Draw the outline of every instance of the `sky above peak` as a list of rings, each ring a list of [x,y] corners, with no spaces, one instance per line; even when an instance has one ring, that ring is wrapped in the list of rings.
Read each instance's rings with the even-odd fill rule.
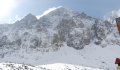
[[[0,11],[2,11],[4,12],[1,12],[0,13],[0,23],[12,23],[12,22],[25,16],[29,13],[33,13],[32,14],[37,16],[42,14],[45,11],[50,8],[54,7],[63,6],[63,7],[71,9],[76,11],[83,12],[84,12],[90,16],[97,17],[95,18],[100,18],[102,19],[104,15],[112,11],[112,10],[116,10],[120,9],[120,0],[5,0],[4,3],[4,5],[1,5],[0,6]],[[3,0],[0,0],[0,3],[2,4]],[[6,13],[3,13],[6,12],[7,14],[8,15],[3,15]],[[12,5],[8,4],[11,2]],[[4,9],[4,8],[9,8],[5,10]],[[8,12],[9,12],[11,13],[8,14]],[[4,7],[5,6],[7,7]]]

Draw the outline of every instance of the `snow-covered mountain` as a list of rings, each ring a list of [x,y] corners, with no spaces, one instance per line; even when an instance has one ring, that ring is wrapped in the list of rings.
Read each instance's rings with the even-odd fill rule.
[[[0,62],[11,62],[28,64],[35,65],[51,64],[56,63],[64,63],[76,65],[91,67],[96,68],[101,68],[107,70],[107,69],[111,70],[115,70],[116,69],[116,65],[114,63],[115,57],[119,57],[120,51],[119,52],[120,46],[120,37],[117,31],[117,30],[116,26],[111,23],[110,22],[95,18],[92,17],[87,15],[83,12],[78,12],[62,7],[58,7],[48,11],[45,13],[38,19],[33,15],[29,14],[22,19],[18,21],[17,21],[13,24],[9,24],[1,25],[0,28]]]
[[[37,21],[37,19],[34,15],[30,14],[29,14],[22,19],[23,20],[18,21],[12,25],[8,31],[3,32],[1,39],[1,41],[2,41],[5,43],[1,43],[0,45],[2,46],[6,46],[10,47],[11,44],[12,48],[14,46],[20,48],[20,47],[35,48],[50,48],[54,46],[55,48],[57,45],[57,48],[61,46],[64,42],[70,47],[72,47],[76,49],[81,49],[85,47],[83,46],[90,44],[95,38],[96,40],[96,44],[100,44],[103,39],[110,33],[111,24],[109,22],[100,20],[98,19],[93,18],[89,16],[88,16],[82,12],[81,13],[77,12],[61,7],[57,8],[52,11],[51,11],[47,14],[43,16],[39,19]],[[5,37],[5,41],[3,41],[2,39]]]

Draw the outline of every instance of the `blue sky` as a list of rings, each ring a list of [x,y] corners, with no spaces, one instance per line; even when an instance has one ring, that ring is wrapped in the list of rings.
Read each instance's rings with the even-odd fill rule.
[[[22,17],[28,14],[28,13],[32,13],[34,15],[39,15],[41,14],[46,10],[52,7],[56,7],[61,6],[71,9],[72,9],[76,11],[84,12],[89,15],[97,18],[102,18],[104,15],[113,10],[117,10],[120,9],[120,0],[21,0],[21,3],[18,4],[16,8],[14,8],[9,16],[9,18],[13,18],[17,16],[20,17]],[[8,20],[7,18],[6,21]]]

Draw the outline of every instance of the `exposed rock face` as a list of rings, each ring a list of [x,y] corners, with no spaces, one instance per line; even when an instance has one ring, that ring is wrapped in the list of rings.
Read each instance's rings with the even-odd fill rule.
[[[93,35],[97,38],[96,39],[95,43],[97,44],[101,44],[101,41],[107,37],[107,36],[111,31],[111,27],[112,25],[107,21],[102,22],[98,20],[96,20],[94,25],[93,26],[92,30],[94,30],[95,35]]]
[[[82,13],[77,12],[61,7],[54,10],[43,16],[39,19],[37,19],[34,15],[30,14],[29,14],[22,19],[23,20],[18,21],[15,23],[8,26],[8,25],[4,28],[0,27],[3,30],[0,30],[1,35],[0,36],[0,48],[12,49],[10,50],[13,51],[16,49],[25,48],[41,50],[43,49],[47,49],[47,51],[56,50],[64,44],[62,43],[66,43],[68,45],[66,46],[72,47],[78,50],[79,49],[81,49],[85,47],[85,45],[88,45],[95,40],[96,40],[95,42],[96,44],[100,44],[101,43],[103,39],[105,39],[110,32],[111,28],[111,24],[109,22],[96,19],[86,15],[86,14],[82,12]],[[5,53],[6,51],[2,52]]]
[[[76,49],[81,49],[85,47],[83,46],[90,44],[90,42],[92,38],[91,35],[93,34],[91,34],[89,29],[83,29],[77,28],[72,32],[71,33],[69,36],[67,43],[67,45]]]

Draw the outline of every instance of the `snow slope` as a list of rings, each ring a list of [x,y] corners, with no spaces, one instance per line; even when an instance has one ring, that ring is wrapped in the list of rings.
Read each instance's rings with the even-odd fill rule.
[[[92,44],[88,46],[87,45],[85,49],[81,50],[77,50],[77,51],[74,49],[66,46],[62,47],[59,51],[55,52],[45,52],[47,53],[41,52],[31,51],[30,53],[26,53],[26,52],[22,50],[18,52],[18,51],[7,55],[2,59],[0,61],[5,61],[14,62],[26,64],[37,65],[42,65],[57,63],[64,63],[76,65],[91,67],[96,68],[100,68],[105,70],[109,69],[110,70],[116,70],[116,65],[114,63],[116,57],[119,57],[119,52],[120,54],[119,48],[120,50],[120,46],[114,45],[108,45],[108,46],[103,48],[99,46],[97,46],[93,44]]]

